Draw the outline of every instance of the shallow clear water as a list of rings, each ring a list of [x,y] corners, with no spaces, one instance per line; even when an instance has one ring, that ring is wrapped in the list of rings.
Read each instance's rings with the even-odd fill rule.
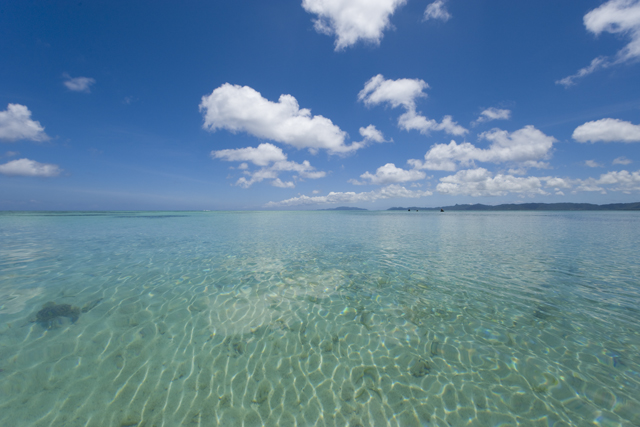
[[[434,212],[311,212],[0,213],[0,426],[294,426],[487,426],[640,425],[640,214],[631,212],[488,213]],[[57,310],[38,312],[49,302],[57,303]]]

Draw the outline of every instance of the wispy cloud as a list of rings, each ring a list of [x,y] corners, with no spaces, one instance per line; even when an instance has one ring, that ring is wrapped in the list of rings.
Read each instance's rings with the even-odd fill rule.
[[[612,162],[613,165],[618,165],[616,164],[623,165],[627,165],[633,162],[631,160],[624,157],[624,156],[614,159]]]
[[[471,123],[474,125],[495,120],[506,120],[510,119],[511,115],[511,111],[507,109],[500,109],[492,107],[486,109],[480,113],[480,115],[477,120]]]
[[[427,6],[425,10],[423,20],[426,21],[432,19],[437,20],[441,20],[445,22],[449,20],[452,16],[446,9],[444,0],[437,0]]]
[[[40,163],[36,161],[25,158],[21,159],[15,160],[0,165],[0,174],[11,176],[40,177],[54,177],[59,175],[62,171],[58,165],[52,164]]]
[[[597,36],[604,32],[620,35],[631,39],[629,43],[612,57],[600,56],[592,60],[589,66],[580,69],[577,73],[556,81],[556,83],[568,87],[575,84],[577,80],[595,72],[599,69],[640,59],[640,0],[609,0],[586,14],[583,19],[584,24],[587,30]]]
[[[68,74],[64,72],[63,77],[66,79],[63,83],[69,90],[77,92],[90,93],[91,86],[95,84],[96,80],[92,78],[88,77],[77,77],[73,78]]]
[[[325,196],[309,196],[303,195],[278,202],[268,202],[265,207],[280,207],[303,206],[322,204],[371,202],[381,199],[398,198],[418,198],[432,195],[432,191],[415,191],[409,190],[402,186],[393,184],[374,191],[357,193],[353,192],[331,192]]]

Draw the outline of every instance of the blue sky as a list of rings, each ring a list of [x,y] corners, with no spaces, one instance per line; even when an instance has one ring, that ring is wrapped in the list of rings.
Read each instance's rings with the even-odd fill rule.
[[[352,206],[381,210],[393,206],[442,206],[465,203],[574,202],[612,203],[640,201],[640,0],[574,1],[347,0],[138,2],[106,1],[47,2],[8,0],[0,8],[0,210],[207,209],[310,209]]]

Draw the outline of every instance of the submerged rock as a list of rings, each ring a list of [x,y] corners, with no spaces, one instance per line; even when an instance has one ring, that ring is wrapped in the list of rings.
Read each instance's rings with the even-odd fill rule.
[[[419,359],[419,360],[415,362],[413,366],[411,367],[410,372],[414,377],[423,377],[429,374],[431,369],[428,363],[424,360],[423,359]]]
[[[35,321],[48,329],[52,329],[54,325],[54,322],[63,317],[69,318],[73,324],[77,321],[81,313],[86,313],[97,305],[103,298],[99,299],[86,304],[81,308],[73,306],[69,304],[57,304],[54,302],[49,302],[43,305],[42,309],[37,312]]]

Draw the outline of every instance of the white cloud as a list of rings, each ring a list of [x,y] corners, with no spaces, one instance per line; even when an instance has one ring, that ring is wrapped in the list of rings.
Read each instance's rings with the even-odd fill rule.
[[[0,141],[7,141],[12,142],[17,140],[26,139],[36,141],[44,141],[50,139],[44,131],[44,127],[37,121],[31,120],[31,112],[26,106],[18,104],[8,104],[7,110],[0,112]]]
[[[271,202],[267,203],[266,207],[282,207],[323,204],[348,203],[371,202],[381,199],[398,198],[418,198],[432,195],[432,191],[415,191],[409,190],[402,186],[394,184],[373,191],[357,193],[353,192],[331,192],[325,196],[314,196],[310,197],[305,195],[277,202]]]
[[[500,109],[492,107],[481,112],[477,120],[472,123],[477,124],[490,121],[497,120],[506,120],[510,119],[511,115],[511,111],[507,109]]]
[[[441,20],[445,22],[451,18],[451,14],[446,10],[445,5],[445,0],[437,0],[427,6],[424,13],[424,21],[431,19]]]
[[[560,189],[570,189],[572,186],[572,182],[566,179],[555,177],[545,177],[540,179],[545,182],[547,188],[553,188],[557,191]]]
[[[514,162],[519,163],[524,167],[531,167],[544,168],[548,164],[538,161],[548,157],[556,139],[543,133],[530,125],[511,133],[499,129],[495,129],[479,134],[479,138],[489,140],[492,144],[486,149],[479,148],[467,142],[459,144],[452,140],[449,144],[434,144],[425,155],[424,161],[412,159],[407,162],[417,169],[424,169],[453,171],[457,169],[458,164],[464,167],[473,165],[475,161],[494,163]]]
[[[374,125],[370,125],[365,128],[361,127],[359,131],[362,137],[365,138],[365,141],[372,141],[380,143],[387,142],[384,138],[382,132],[377,129]]]
[[[420,79],[411,79],[385,80],[383,75],[378,74],[365,83],[364,89],[359,92],[358,96],[358,100],[362,101],[367,106],[375,106],[384,103],[390,104],[392,108],[402,106],[408,109],[415,108],[415,99],[428,96],[422,91],[430,87],[427,83]]]
[[[294,182],[290,181],[286,182],[281,181],[281,180],[282,179],[278,178],[273,181],[272,180],[272,185],[276,187],[283,188],[294,188],[295,186]]]
[[[597,36],[604,32],[626,36],[632,40],[617,53],[613,59],[602,56],[595,58],[590,65],[580,70],[575,74],[555,82],[566,87],[575,84],[575,80],[590,74],[600,68],[605,68],[617,64],[623,63],[640,58],[640,0],[609,0],[586,14],[583,19],[586,29]]]
[[[572,75],[566,77],[556,81],[555,83],[568,87],[574,85],[576,80],[592,73],[600,68],[605,68],[609,66],[609,64],[606,57],[597,57],[591,61],[590,65],[579,70],[576,74]]]
[[[268,143],[262,143],[256,148],[251,147],[213,151],[211,153],[212,158],[219,159],[226,161],[237,161],[244,162],[239,165],[238,169],[244,170],[244,174],[249,177],[240,177],[236,183],[236,185],[247,188],[256,183],[268,179],[274,180],[270,183],[275,187],[292,188],[295,186],[293,181],[283,182],[278,177],[281,172],[293,172],[298,174],[297,178],[317,179],[326,176],[326,172],[322,171],[316,171],[307,160],[299,163],[288,161],[286,156],[280,148]],[[248,170],[249,166],[246,162],[250,162],[263,168],[252,172]]]
[[[594,168],[598,168],[603,167],[603,165],[596,162],[597,161],[591,160],[586,160],[585,163],[586,166],[589,167]]]
[[[59,175],[62,171],[58,165],[41,163],[28,159],[24,158],[22,159],[14,160],[4,164],[0,165],[0,174],[11,176],[44,177],[54,177]]]
[[[314,21],[314,28],[320,33],[328,35],[336,35],[335,50],[339,51],[355,44],[360,40],[378,45],[383,36],[383,31],[391,27],[389,19],[396,9],[405,4],[407,0],[303,0],[302,6],[307,12],[319,16]]]
[[[640,57],[640,0],[611,0],[591,11],[584,16],[584,23],[587,29],[596,35],[606,32],[617,34],[628,35],[632,41],[628,44],[616,54],[616,62],[623,62]]]
[[[624,155],[613,160],[612,164],[617,165],[615,164],[626,165],[631,163],[633,162],[631,160],[624,157]]]
[[[572,138],[579,142],[640,142],[640,125],[635,125],[631,123],[617,119],[606,118],[595,121],[588,122],[576,128],[573,133]]]
[[[368,171],[361,175],[360,178],[368,180],[370,184],[381,185],[393,184],[424,179],[427,175],[425,173],[414,169],[412,170],[405,170],[401,168],[397,168],[394,163],[388,163],[378,168],[375,175],[368,172]],[[360,182],[356,180],[351,180],[352,184],[361,185],[366,183]]]
[[[422,134],[427,135],[431,131],[444,131],[449,134],[461,136],[467,133],[469,131],[452,120],[452,116],[446,115],[440,124],[436,120],[428,119],[411,109],[399,117],[398,122],[399,127],[407,131],[413,130],[417,130]]]
[[[281,95],[277,103],[263,98],[260,93],[247,86],[232,85],[226,82],[210,94],[202,97],[202,101],[199,107],[204,114],[204,128],[211,131],[225,129],[234,132],[247,132],[253,136],[287,144],[300,149],[307,148],[313,153],[320,149],[325,149],[331,153],[348,153],[359,149],[363,145],[355,143],[348,146],[343,143],[348,135],[324,116],[312,116],[309,109],[300,109],[297,101],[292,95]]]
[[[640,191],[640,170],[633,172],[629,172],[625,170],[620,171],[614,171],[601,175],[597,182],[597,183],[601,185],[614,186],[608,188],[609,190],[627,192],[636,191]]]
[[[77,77],[73,78],[66,73],[62,75],[67,79],[63,83],[69,90],[79,92],[90,93],[90,87],[96,82],[95,79],[87,77]]]
[[[18,155],[20,153],[16,151],[6,151],[4,155],[0,155],[0,157],[13,157]]]
[[[248,161],[260,166],[264,166],[274,162],[286,160],[288,158],[281,149],[270,143],[262,143],[256,148],[251,147],[234,149],[229,149],[214,151],[211,152],[211,156],[226,161],[240,161],[244,162]],[[242,167],[241,163],[241,169],[246,169],[248,166]]]
[[[498,174],[494,177],[491,172],[483,168],[468,170],[462,170],[453,175],[441,178],[441,183],[437,185],[436,189],[439,193],[454,195],[464,195],[476,197],[485,196],[502,196],[511,193],[516,193],[528,195],[545,195],[549,194],[542,189],[543,184],[540,178],[534,177],[515,177],[511,175]]]
[[[424,91],[429,87],[427,83],[420,79],[410,79],[386,80],[383,75],[378,74],[365,83],[364,89],[359,92],[358,99],[369,107],[387,103],[393,108],[402,107],[406,110],[398,119],[398,126],[406,131],[417,130],[424,135],[434,130],[441,131],[455,135],[465,135],[467,130],[453,121],[451,116],[444,116],[441,123],[421,115],[416,109],[416,99],[428,96]]]
[[[618,191],[626,193],[636,192],[640,191],[640,170],[633,172],[623,170],[621,171],[614,171],[603,174],[597,179],[595,178],[590,178],[583,180],[576,180],[577,187],[575,191],[599,192],[604,194],[608,191]]]

